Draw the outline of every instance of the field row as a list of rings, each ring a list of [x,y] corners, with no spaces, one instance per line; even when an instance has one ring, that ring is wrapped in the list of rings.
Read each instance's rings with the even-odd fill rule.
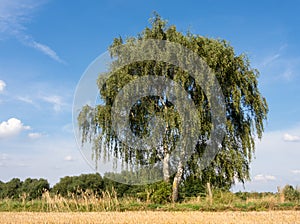
[[[96,213],[92,212],[88,213],[42,213],[20,212],[0,212],[0,223],[3,224],[22,223],[26,224],[41,223],[53,223],[57,224],[62,223],[72,223],[76,224],[87,223],[118,223],[122,224],[141,223],[157,224],[166,223],[204,223],[217,224],[221,223],[226,224],[232,223],[237,224],[241,223],[246,224],[254,224],[252,223],[267,224],[274,223],[295,224],[300,223],[300,211],[280,211],[258,212],[155,212],[150,211],[146,212],[102,212]]]

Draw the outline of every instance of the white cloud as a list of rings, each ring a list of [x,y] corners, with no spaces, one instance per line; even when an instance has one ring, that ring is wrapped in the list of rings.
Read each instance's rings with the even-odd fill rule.
[[[41,133],[29,133],[28,136],[30,139],[37,139],[43,136],[42,135]]]
[[[0,0],[0,31],[2,34],[5,33],[10,35],[14,35],[21,31],[25,29],[24,25],[22,25],[30,20],[30,15],[35,7],[38,6],[33,2],[35,1],[23,0],[13,0],[15,1],[7,0]]]
[[[74,131],[73,128],[73,124],[71,123],[67,123],[69,124],[64,125],[62,128],[63,131],[67,133],[72,133],[73,135]]]
[[[39,104],[34,97],[28,96],[17,96],[15,99],[27,104],[29,104],[33,106],[38,109],[42,109],[41,108]]]
[[[8,160],[9,157],[8,156],[6,153],[1,153],[0,156],[0,161]]]
[[[291,170],[291,173],[296,174],[300,174],[300,170]]]
[[[35,41],[32,41],[32,46],[36,49],[42,52],[43,53],[56,61],[61,62],[59,63],[64,63],[64,61],[60,59],[60,58],[55,51],[50,48],[49,46],[39,43]]]
[[[55,51],[48,46],[44,44],[35,41],[33,37],[27,34],[26,33],[26,24],[32,19],[32,15],[43,3],[44,5],[45,0],[38,1],[32,0],[0,0],[0,38],[4,39],[3,38],[12,36],[18,39],[22,43],[27,46],[29,46],[39,51],[53,59],[63,64],[63,60],[61,60]]]
[[[264,67],[269,65],[273,63],[277,59],[281,56],[279,55],[281,54],[277,53],[276,54],[269,56],[264,59],[262,63],[262,67],[263,65]]]
[[[3,153],[1,154],[0,155],[0,167],[5,167],[7,164],[7,160],[9,160],[9,158],[7,154]]]
[[[64,158],[65,161],[73,161],[74,160],[72,156],[70,155],[66,156]]]
[[[22,131],[25,130],[29,130],[30,128],[30,126],[24,126],[24,124],[18,119],[14,118],[10,118],[8,121],[4,121],[1,123],[0,124],[0,139],[1,139],[17,135]]]
[[[267,175],[265,176],[266,180],[276,180],[276,177],[271,175]]]
[[[61,97],[56,95],[52,95],[54,96],[50,96],[42,97],[42,100],[51,104],[53,104],[53,107],[54,111],[58,112],[62,110],[62,108],[65,104],[62,101]]]
[[[287,48],[287,44],[283,44],[276,52],[271,53],[259,61],[261,61],[257,66],[262,73],[268,74],[272,74],[273,75],[269,77],[278,80],[291,81],[298,73],[300,65],[300,58],[298,57],[290,57],[286,55]]]
[[[6,83],[2,80],[0,80],[0,92],[1,94],[4,90],[6,86]]]
[[[257,181],[271,181],[276,180],[276,177],[271,175],[267,175],[259,174],[255,176],[254,175],[254,180]]]
[[[250,165],[251,167],[251,181],[245,183],[245,185],[237,185],[235,188],[236,191],[240,190],[255,191],[259,192],[266,191],[277,191],[277,186],[285,186],[286,184],[297,185],[299,182],[299,177],[300,175],[296,175],[291,172],[293,170],[297,170],[299,167],[300,149],[299,151],[300,142],[295,142],[292,144],[283,140],[284,133],[294,133],[292,134],[300,133],[300,124],[295,124],[295,126],[288,129],[268,132],[265,132],[261,141],[257,140],[256,143],[255,157]]]
[[[19,97],[21,96],[17,97],[17,99],[21,101],[26,103],[33,104],[33,100],[28,97]]]
[[[260,180],[264,180],[264,176],[261,174],[254,176],[254,180],[259,181]]]
[[[296,142],[300,141],[300,136],[288,134],[289,133],[285,133],[283,136],[283,140],[287,142]]]

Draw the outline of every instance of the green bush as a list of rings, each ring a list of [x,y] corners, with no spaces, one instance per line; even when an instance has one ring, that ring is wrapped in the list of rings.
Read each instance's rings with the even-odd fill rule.
[[[60,179],[58,183],[54,185],[51,191],[55,194],[59,194],[64,197],[67,197],[70,193],[73,194],[77,194],[79,195],[83,192],[81,191],[85,192],[88,190],[93,192],[94,193],[98,193],[102,191],[104,187],[103,184],[103,180],[100,174],[97,173],[93,174],[82,174],[79,176],[66,176]]]
[[[156,184],[155,184],[150,187],[151,188],[153,189],[153,193],[151,194],[150,198],[152,202],[160,204],[164,204],[168,202],[171,202],[172,190],[172,185],[168,183],[164,182],[160,182]]]
[[[213,199],[214,203],[223,204],[227,204],[225,205],[231,204],[239,200],[239,198],[233,193],[229,191],[215,190],[213,192]]]
[[[7,198],[18,199],[21,193],[21,189],[22,185],[23,182],[18,178],[14,178],[9,181],[9,182],[1,184],[0,198]]]
[[[49,184],[47,180],[42,178],[38,179],[34,179],[28,178],[23,182],[21,189],[20,187],[20,191],[22,194],[26,194],[26,199],[29,200],[40,198],[45,190],[49,190],[50,188]]]
[[[290,185],[286,185],[283,190],[284,197],[286,201],[290,201],[295,202],[300,200],[300,192],[295,189],[294,188],[294,187]]]

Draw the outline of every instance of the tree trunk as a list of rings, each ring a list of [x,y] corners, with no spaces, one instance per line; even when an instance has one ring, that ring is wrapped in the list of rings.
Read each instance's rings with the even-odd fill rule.
[[[283,190],[284,189],[279,186],[277,186],[277,189],[280,196],[280,202],[283,203],[284,203],[285,199],[283,191]]]
[[[179,162],[176,175],[175,176],[173,181],[172,194],[172,200],[173,202],[177,202],[178,198],[179,190],[179,185],[181,181],[183,173],[183,166],[181,161],[179,161]]]
[[[212,205],[213,199],[213,197],[211,187],[210,182],[207,182],[207,188],[209,200],[210,205]]]
[[[166,136],[164,136],[163,141],[163,156],[164,154],[163,161],[163,178],[166,183],[168,183],[170,179],[170,170],[169,166],[170,160],[170,153],[168,149],[167,135],[169,127],[168,124],[165,129]],[[167,111],[167,107],[165,107],[166,112]]]
[[[169,182],[170,176],[169,164],[170,156],[169,152],[166,152],[168,151],[164,149],[163,167],[163,177],[165,182]]]

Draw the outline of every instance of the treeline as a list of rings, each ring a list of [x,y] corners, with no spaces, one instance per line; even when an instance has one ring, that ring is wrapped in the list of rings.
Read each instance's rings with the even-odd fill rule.
[[[141,201],[151,201],[155,203],[164,203],[171,202],[172,188],[171,183],[159,182],[153,184],[143,185],[128,185],[113,181],[108,178],[111,174],[105,174],[103,178],[98,172],[94,174],[84,174],[77,176],[66,176],[60,179],[61,180],[52,187],[51,188],[48,181],[42,178],[36,179],[28,178],[22,181],[18,178],[14,178],[5,183],[0,181],[0,199],[18,199],[26,200],[41,199],[44,192],[47,192],[53,196],[58,195],[65,198],[72,198],[88,194],[100,197],[105,192],[109,192],[116,195],[119,198],[135,198]],[[290,185],[286,185],[280,192],[276,193],[264,192],[266,193],[248,192],[238,192],[233,195],[242,200],[247,200],[247,198],[257,198],[257,199],[279,194],[287,201],[300,201],[300,190]],[[193,197],[206,197],[207,191],[203,183],[193,181],[193,182],[185,181],[179,193],[181,201]],[[214,187],[213,190],[217,195],[220,192],[229,192],[229,189],[223,189]]]
[[[22,182],[19,178],[14,178],[5,183],[0,181],[0,199],[24,199],[28,200],[37,199],[41,199],[43,193],[47,191],[52,195],[59,195],[65,198],[83,195],[81,193],[86,193],[101,196],[103,192],[115,193],[118,198],[127,197],[132,197],[144,200],[151,199],[157,203],[168,202],[171,200],[171,195],[172,191],[171,184],[163,182],[159,182],[154,184],[144,185],[128,185],[113,181],[105,176],[103,177],[98,173],[93,174],[82,174],[78,176],[66,176],[60,179],[61,180],[52,187],[46,179],[36,179],[28,178]]]
[[[49,190],[50,190],[50,186],[48,181],[47,180],[42,178],[38,179],[27,178],[25,181],[22,181],[18,178],[14,178],[9,181],[5,183],[0,181],[0,198],[2,199],[7,198],[14,199],[25,198],[30,200],[32,199],[36,199],[41,197],[44,191]]]

